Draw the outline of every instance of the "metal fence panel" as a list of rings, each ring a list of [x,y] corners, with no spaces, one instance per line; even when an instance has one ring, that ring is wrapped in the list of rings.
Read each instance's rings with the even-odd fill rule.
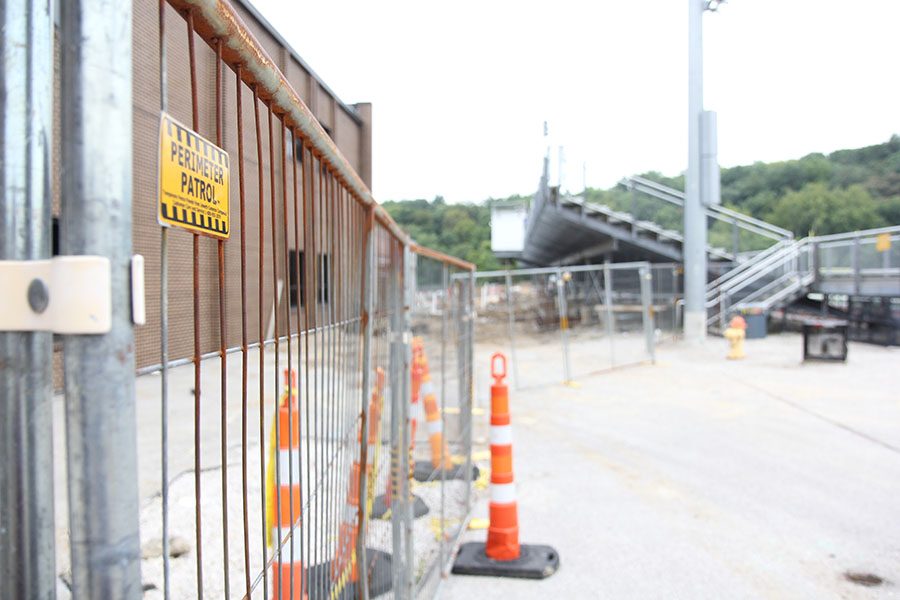
[[[520,269],[475,273],[474,305],[477,317],[477,333],[474,342],[476,366],[487,365],[490,354],[498,349],[507,351],[510,358],[510,379],[517,389],[559,383],[572,383],[585,376],[615,368],[652,360],[654,346],[664,339],[672,339],[679,327],[678,302],[681,296],[681,278],[677,265],[651,265],[647,263],[618,263],[618,264]],[[476,389],[489,388],[489,378],[486,369],[475,369]],[[547,345],[560,349],[552,354],[546,351]],[[648,287],[644,288],[642,282],[646,274]]]
[[[471,287],[468,275],[452,265],[424,256],[417,256],[412,325],[415,373],[409,414],[416,420],[411,451],[414,480],[412,491],[420,506],[427,507],[428,513],[413,520],[413,572],[417,597],[430,597],[435,594],[442,578],[449,570],[455,546],[466,527],[470,507],[472,482],[471,421],[472,394],[470,343]]]
[[[32,456],[15,449],[24,439],[11,435],[3,440],[3,487],[0,508],[0,581],[6,596],[32,596],[25,588],[57,589],[56,571],[71,568],[75,596],[139,597],[146,586],[156,587],[165,598],[407,598],[430,593],[447,566],[471,505],[472,283],[450,277],[472,269],[470,264],[414,244],[380,207],[226,0],[170,0],[159,5],[160,107],[229,153],[231,159],[231,238],[227,241],[180,230],[160,230],[159,256],[148,257],[151,322],[160,326],[157,362],[135,373],[131,289],[128,282],[131,241],[131,148],[139,144],[159,145],[153,134],[132,140],[130,3],[110,12],[83,1],[63,4],[63,90],[71,91],[64,116],[66,181],[80,193],[62,203],[63,252],[107,255],[113,267],[113,331],[103,336],[64,336],[66,385],[71,542],[53,549],[51,435],[45,431]],[[435,327],[420,343],[434,373],[428,424],[445,432],[438,459],[454,462],[437,477],[432,472],[419,489],[429,500],[430,519],[415,522],[411,478],[417,454],[411,455],[413,314]],[[49,254],[47,164],[36,161],[24,187],[32,196],[30,203],[0,201],[4,259],[42,258]],[[42,371],[20,388],[11,385],[10,363],[3,362],[2,413],[10,434],[22,421],[20,392],[43,395],[33,414],[49,409],[50,360],[42,360]],[[435,295],[433,311],[418,311],[414,254],[436,274],[421,285]],[[49,354],[51,334],[2,335],[4,356],[18,340],[37,340],[40,352]],[[23,511],[22,473],[44,492]],[[13,154],[20,149],[3,147],[4,182],[12,185]],[[28,21],[40,30],[29,33],[49,37],[49,13]],[[108,179],[93,170],[119,165],[112,196]],[[375,517],[375,505],[390,493],[394,509]],[[189,60],[169,63],[167,49],[177,44]],[[93,82],[98,55],[104,62],[107,83]],[[28,222],[38,229],[26,235],[15,229]],[[28,253],[7,240],[33,245]],[[432,444],[417,438],[419,452]],[[46,140],[44,133],[19,139]]]
[[[0,332],[0,431],[0,598],[50,598],[56,587],[56,563],[54,553],[53,415],[52,408],[52,332]],[[0,261],[47,260],[51,255],[51,160],[53,72],[52,67],[52,17],[48,2],[6,2],[3,10],[1,43],[4,60],[0,76],[2,157],[0,161]],[[50,297],[63,291],[50,290]]]

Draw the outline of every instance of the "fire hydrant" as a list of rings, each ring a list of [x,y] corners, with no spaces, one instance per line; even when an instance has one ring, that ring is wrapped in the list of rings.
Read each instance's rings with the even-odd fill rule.
[[[736,316],[731,319],[728,327],[724,332],[724,338],[730,342],[730,349],[727,358],[732,360],[745,358],[744,347],[744,343],[747,325],[742,316]]]

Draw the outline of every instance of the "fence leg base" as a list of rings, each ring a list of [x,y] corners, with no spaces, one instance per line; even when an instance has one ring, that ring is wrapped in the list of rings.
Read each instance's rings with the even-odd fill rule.
[[[387,505],[387,496],[383,494],[378,496],[374,499],[370,515],[372,518],[379,519],[389,520],[391,513],[391,507]],[[413,495],[413,518],[419,518],[428,514],[429,508],[425,502],[420,497]]]
[[[544,545],[537,545],[521,544],[520,549],[521,553],[518,559],[510,561],[499,561],[488,558],[485,552],[485,543],[479,542],[470,542],[461,545],[452,569],[452,574],[537,579],[543,579],[549,577],[557,571],[560,563],[559,555],[554,548]]]
[[[368,577],[369,596],[373,598],[386,593],[392,589],[392,556],[386,552],[368,547],[366,549],[368,567],[360,569],[360,577]],[[327,590],[325,597],[341,600],[356,600],[359,596],[358,582],[347,582],[340,587],[338,582],[332,581],[331,570],[331,562],[329,561],[309,568],[308,578],[309,582],[307,589],[311,596],[313,590]]]
[[[449,469],[435,469],[430,461],[416,461],[414,471],[414,477],[417,482],[427,482],[440,481],[443,473],[443,479],[448,480],[465,480],[465,464],[459,465]],[[471,480],[477,480],[479,476],[480,472],[476,465],[472,465],[472,475]]]

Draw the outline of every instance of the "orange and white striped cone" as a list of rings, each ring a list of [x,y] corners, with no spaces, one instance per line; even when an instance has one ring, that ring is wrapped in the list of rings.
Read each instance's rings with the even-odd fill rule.
[[[443,427],[442,416],[438,404],[435,391],[426,360],[424,366],[421,391],[423,398],[422,402],[425,410],[426,424],[431,452],[431,463],[434,470],[443,469],[448,470],[454,468],[447,444],[443,436]]]
[[[285,391],[280,398],[277,418],[278,436],[278,476],[272,490],[278,489],[274,496],[274,509],[277,524],[272,522],[270,532],[270,545],[276,549],[273,564],[273,600],[306,599],[303,579],[304,571],[301,559],[301,536],[298,529],[291,530],[293,524],[300,521],[301,513],[300,486],[300,434],[296,371],[287,368],[284,373],[285,381]],[[279,524],[281,536],[279,540]]]
[[[421,338],[413,338],[412,345],[411,382],[411,403],[409,413],[410,435],[409,459],[410,471],[410,477],[413,477],[414,462],[413,458],[414,454],[418,420],[418,416],[420,412],[420,395],[424,370],[422,364],[422,359],[424,351],[424,347]]]
[[[454,465],[443,431],[443,421],[436,394],[435,387],[431,379],[427,356],[424,347],[420,338],[413,338],[418,341],[418,354],[413,366],[418,372],[420,382],[420,392],[425,413],[425,417],[431,455],[430,461],[419,461],[415,463],[414,475],[415,479],[421,482],[434,481],[444,479],[465,479],[465,465]],[[478,478],[478,468],[473,465],[473,480]]]
[[[348,489],[342,520],[338,533],[338,540],[334,560],[312,568],[310,578],[318,586],[327,575],[329,582],[329,598],[358,598],[358,585],[360,577],[359,558],[356,551],[359,536],[360,484],[361,465],[358,459],[353,461],[349,474]],[[366,501],[367,511],[372,504],[373,488],[380,443],[380,431],[383,396],[384,377],[383,370],[379,368],[376,372],[376,387],[369,402],[369,420],[365,442],[367,455],[366,475],[368,490]],[[366,547],[367,566],[363,571],[367,577],[370,594],[377,596],[389,590],[391,586],[391,556],[385,552]],[[359,425],[357,440],[362,445],[363,423]]]
[[[494,380],[491,390],[490,447],[491,453],[491,494],[489,506],[490,523],[486,543],[472,542],[461,545],[452,572],[456,574],[481,575],[541,579],[551,575],[559,568],[559,555],[551,546],[520,544],[517,505],[512,463],[512,435],[508,389],[504,381],[507,373],[505,355],[496,352],[491,358],[491,374]]]
[[[492,375],[495,381],[491,388],[490,444],[491,461],[490,498],[489,511],[490,523],[485,553],[490,559],[506,561],[518,559],[520,554],[518,518],[512,459],[512,428],[509,410],[508,387],[502,381],[506,374],[505,356],[496,353],[492,359]],[[501,358],[503,366],[502,374],[494,370],[495,358]]]
[[[409,473],[405,476],[410,480],[414,477],[416,464],[413,459],[417,426],[417,418],[423,371],[421,364],[421,359],[423,347],[421,338],[412,338],[412,358],[410,378],[411,388],[408,422],[410,429],[410,444],[408,449],[409,465]],[[388,519],[391,514],[393,497],[395,493],[395,485],[399,485],[398,474],[392,473],[386,480],[385,493],[375,498],[372,509],[369,514],[374,518],[381,519]],[[413,507],[413,518],[419,518],[428,514],[429,508],[421,498],[412,494],[410,499]]]

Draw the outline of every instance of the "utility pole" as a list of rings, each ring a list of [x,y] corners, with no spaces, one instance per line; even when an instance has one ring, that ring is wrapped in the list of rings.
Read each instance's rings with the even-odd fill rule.
[[[701,168],[700,127],[703,100],[702,15],[707,6],[707,0],[688,0],[689,10],[688,37],[689,76],[688,105],[688,166],[685,183],[684,226],[683,258],[684,262],[684,289],[685,293],[684,336],[686,340],[703,341],[706,336],[706,319],[705,296],[707,280],[707,226],[705,210],[701,198]]]

